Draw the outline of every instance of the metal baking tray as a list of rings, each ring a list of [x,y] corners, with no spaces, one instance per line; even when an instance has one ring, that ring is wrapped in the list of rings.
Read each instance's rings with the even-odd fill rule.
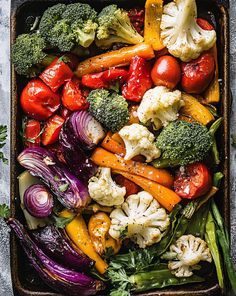
[[[209,12],[215,17],[218,40],[218,53],[220,78],[222,79],[221,90],[221,102],[219,105],[220,114],[224,117],[224,123],[219,134],[218,140],[221,156],[221,169],[225,175],[223,188],[219,192],[216,198],[218,202],[226,223],[229,227],[229,216],[230,212],[229,207],[230,202],[229,187],[230,178],[229,173],[229,127],[230,105],[229,76],[229,17],[228,10],[229,8],[227,0],[197,0],[199,13],[208,19],[210,15]],[[19,127],[21,127],[21,119],[22,115],[19,104],[19,95],[23,87],[27,81],[15,74],[13,67],[11,73],[11,196],[11,207],[12,215],[21,221],[25,221],[19,204],[19,194],[17,177],[22,171],[16,160],[18,153],[22,150],[22,146],[19,133]],[[11,234],[11,269],[13,288],[16,295],[49,296],[59,296],[60,294],[55,292],[45,285],[31,266],[13,234]],[[29,16],[36,16],[41,14],[48,7],[60,2],[66,3],[77,2],[75,1],[34,0],[11,0],[11,44],[13,43],[17,35],[24,32],[25,28],[25,19]],[[215,273],[207,275],[206,281],[202,283],[158,290],[144,293],[138,295],[147,296],[172,296],[183,295],[187,296],[220,295],[220,291]],[[99,11],[103,7],[111,3],[116,3],[125,8],[130,8],[136,6],[144,6],[145,0],[127,1],[129,0],[80,0],[80,2],[85,2],[90,4]],[[108,295],[106,292],[101,292],[103,296]]]

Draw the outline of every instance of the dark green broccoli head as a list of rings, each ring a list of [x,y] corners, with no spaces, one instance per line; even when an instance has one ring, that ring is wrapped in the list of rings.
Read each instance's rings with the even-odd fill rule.
[[[79,21],[86,21],[90,20],[92,21],[96,21],[97,16],[97,12],[88,4],[80,3],[73,3],[75,4],[71,4],[67,5],[66,9],[61,17],[68,20],[72,23]]]
[[[143,41],[143,37],[135,30],[130,21],[128,14],[125,10],[118,8],[117,5],[109,5],[102,10],[98,16],[98,24],[99,24],[97,32],[97,45],[103,47],[107,47],[111,45],[116,42],[121,42],[131,44],[135,44],[139,43]]]
[[[114,132],[118,131],[120,129],[127,123],[129,118],[128,105],[127,101],[120,95],[116,93],[111,93],[107,90],[99,89],[91,91],[87,99],[90,104],[89,110],[93,115],[105,128]]]
[[[16,72],[21,75],[25,75],[29,77],[35,77],[38,73],[37,68],[33,66],[41,63],[41,61],[45,58],[47,54],[43,51],[46,47],[46,43],[44,39],[37,32],[32,34],[22,34],[17,37],[15,42],[12,47],[12,59]]]
[[[39,30],[41,35],[47,40],[47,38],[51,35],[51,31],[57,22],[58,21],[62,19],[62,15],[66,8],[66,5],[64,4],[58,4],[51,7],[50,7],[44,12],[39,25]]]
[[[158,166],[157,164],[163,161],[168,165],[166,166],[184,165],[200,161],[206,157],[213,143],[212,137],[209,133],[206,127],[200,124],[195,122],[191,123],[184,121],[178,120],[171,123],[161,131],[160,135],[157,137],[156,142],[157,147],[161,149],[162,153],[161,159],[154,162],[154,165]]]

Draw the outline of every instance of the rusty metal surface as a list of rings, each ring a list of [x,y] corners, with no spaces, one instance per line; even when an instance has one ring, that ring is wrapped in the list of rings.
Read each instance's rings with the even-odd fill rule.
[[[224,117],[224,125],[222,129],[222,135],[219,140],[221,141],[222,166],[225,176],[224,188],[219,194],[219,199],[222,205],[221,208],[227,224],[229,225],[229,188],[229,113],[230,107],[229,84],[229,41],[228,37],[229,23],[228,10],[224,0],[219,2],[212,0],[203,0],[198,2],[203,3],[213,10],[216,15],[218,26],[218,34],[220,70],[222,81],[222,100],[220,108],[221,112]],[[14,289],[21,295],[48,296],[53,296],[60,295],[42,284],[42,282],[32,268],[27,264],[27,260],[13,235],[11,235],[11,257],[12,277]],[[21,88],[24,82],[15,75],[14,71],[12,71],[11,96],[11,186],[11,207],[13,215],[22,220],[22,215],[19,204],[15,198],[18,196],[17,176],[20,172],[20,168],[16,162],[16,156],[21,148],[17,138],[17,126],[19,126],[21,115],[19,105],[18,107],[17,93]],[[12,43],[17,33],[21,33],[22,27],[22,21],[26,15],[34,14],[35,12],[39,13],[49,5],[60,1],[43,0],[39,1],[31,0],[16,0],[12,2],[11,25],[11,41]],[[138,295],[162,296],[187,295],[191,296],[214,295],[219,295],[219,290],[215,275],[210,274],[204,283],[172,288],[149,292]],[[109,1],[99,0],[92,0],[86,2],[94,3],[98,6]],[[116,1],[121,2],[125,7],[126,0]],[[134,4],[143,3],[145,1],[138,1]]]

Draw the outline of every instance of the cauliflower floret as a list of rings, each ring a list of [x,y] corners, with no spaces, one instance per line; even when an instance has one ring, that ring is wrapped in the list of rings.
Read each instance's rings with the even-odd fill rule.
[[[138,244],[140,248],[144,248],[160,241],[165,234],[168,227],[169,227],[170,221],[165,209],[160,207],[159,203],[147,192],[143,191],[136,194],[130,195],[122,205],[111,212],[110,216],[111,218],[111,224],[110,228],[109,233],[114,239],[124,238],[125,237],[129,238],[133,241]]]
[[[198,58],[202,52],[207,50],[211,48],[216,41],[216,32],[213,30],[205,30],[200,27],[196,22],[197,14],[197,9],[195,0],[176,0],[164,6],[161,24],[161,36],[163,43],[168,49],[170,53],[174,56],[179,58],[185,62]]]
[[[131,124],[133,125],[123,127],[119,132],[119,134],[122,138],[125,144],[126,152],[126,154],[124,158],[127,160],[131,159],[135,156],[138,155],[142,155],[146,157],[146,162],[149,162],[156,158],[160,157],[161,151],[155,146],[154,142],[155,138],[153,134],[144,126],[139,124]]]
[[[125,187],[121,187],[119,186],[112,180],[111,175],[111,169],[109,168],[104,167],[100,167],[98,171],[97,175],[89,179],[88,186],[88,190],[91,197],[94,200],[101,205],[106,206],[110,206],[121,205],[124,201],[124,197],[126,193],[126,191]]]
[[[206,242],[198,237],[194,237],[193,235],[182,235],[176,242],[176,243],[170,246],[170,253],[175,256],[176,260],[170,261],[169,260],[168,267],[176,277],[189,277],[193,274],[192,270],[195,269],[197,264],[201,261],[213,262],[210,251],[207,246]]]
[[[145,124],[151,121],[154,125],[155,129],[159,129],[163,126],[166,126],[169,122],[174,121],[178,118],[178,112],[180,108],[184,105],[184,101],[182,99],[182,93],[178,90],[172,91],[167,88],[163,86],[158,86],[154,88],[147,91],[144,95],[139,107],[137,111],[138,117],[141,122]]]

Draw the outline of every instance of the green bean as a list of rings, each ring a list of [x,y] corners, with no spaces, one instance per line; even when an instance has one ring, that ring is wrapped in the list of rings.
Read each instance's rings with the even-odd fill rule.
[[[215,223],[212,215],[210,211],[208,214],[207,220],[206,227],[205,239],[210,250],[215,264],[216,268],[217,275],[220,288],[223,289],[224,287],[224,281],[223,268],[221,262],[221,258],[219,249],[217,243],[217,235],[216,230]]]
[[[220,158],[219,153],[217,146],[217,143],[215,138],[215,134],[220,126],[224,118],[220,117],[212,124],[209,130],[210,135],[211,134],[213,141],[212,149],[211,149],[214,162],[217,166],[220,162]]]
[[[219,189],[221,181],[224,176],[225,175],[221,172],[218,172],[214,174],[213,177],[213,186],[218,187]]]
[[[213,123],[209,129],[209,133],[213,136],[214,136],[221,124],[223,120],[223,118],[221,117],[219,118]]]

